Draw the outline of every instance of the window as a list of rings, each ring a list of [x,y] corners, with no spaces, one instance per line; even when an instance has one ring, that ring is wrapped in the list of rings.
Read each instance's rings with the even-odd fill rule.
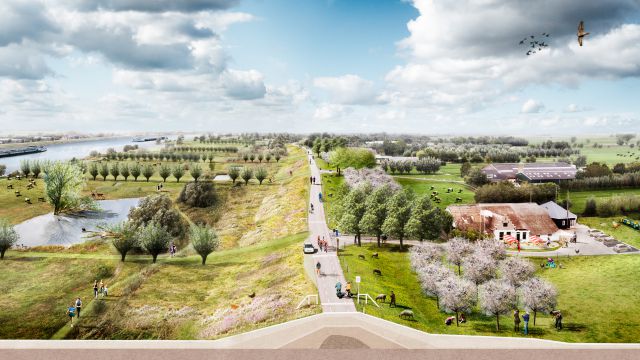
[[[503,240],[504,236],[504,232],[499,232],[499,240]]]
[[[525,240],[527,239],[527,234],[525,231],[522,235],[522,239]]]
[[[507,222],[503,222],[503,227],[507,227],[508,225],[508,223]]]
[[[518,231],[516,234],[516,238],[519,242],[520,241],[521,235],[520,231],[519,233]]]

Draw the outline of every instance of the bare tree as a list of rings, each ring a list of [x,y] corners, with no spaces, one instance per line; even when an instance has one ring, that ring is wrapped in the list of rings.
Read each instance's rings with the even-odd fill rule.
[[[506,314],[515,307],[515,302],[516,292],[514,287],[510,284],[502,280],[496,280],[494,279],[484,284],[480,292],[481,294],[481,299],[480,304],[483,311],[488,315],[495,316],[496,320],[496,328],[498,332],[500,330],[499,321],[499,316]]]
[[[472,247],[467,239],[459,237],[454,238],[449,240],[446,245],[447,253],[447,257],[448,261],[458,267],[458,275],[462,274],[461,273],[461,266],[465,257],[472,251]]]
[[[501,262],[499,266],[501,275],[502,278],[512,284],[514,287],[519,288],[522,284],[524,282],[530,279],[533,275],[535,271],[534,267],[528,260],[518,257],[509,257]]]
[[[449,278],[439,282],[438,285],[438,290],[440,297],[440,307],[447,311],[455,312],[456,318],[456,325],[459,326],[459,322],[458,318],[460,312],[470,312],[476,301],[476,286],[470,281],[457,277],[452,274]]]
[[[522,284],[522,300],[526,308],[534,312],[534,320],[533,324],[535,325],[537,312],[542,311],[549,311],[556,307],[557,301],[557,291],[551,283],[536,277],[535,277],[528,280]]]

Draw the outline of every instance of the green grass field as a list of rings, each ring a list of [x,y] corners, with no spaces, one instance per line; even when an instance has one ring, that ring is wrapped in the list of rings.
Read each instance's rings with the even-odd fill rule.
[[[89,254],[44,253],[8,251],[5,261],[0,261],[0,305],[4,309],[0,315],[0,338],[46,339],[54,336],[58,338],[129,339],[185,339],[216,338],[316,313],[320,307],[294,309],[304,295],[316,293],[315,287],[302,270],[302,256],[301,245],[308,233],[301,233],[256,245],[217,252],[210,255],[206,266],[200,266],[200,257],[191,255],[170,258],[165,255],[159,257],[158,264],[152,265],[149,255],[130,255],[124,264],[120,263],[118,255],[111,251]],[[84,310],[80,322],[72,329],[65,314],[66,308],[78,295],[84,300]],[[97,278],[105,278],[111,295],[106,299],[91,302],[93,280]],[[254,299],[247,296],[255,292]],[[101,267],[110,269],[106,273]]]
[[[325,214],[327,219],[328,225],[330,229],[336,228],[337,226],[335,219],[332,216],[332,210],[335,205],[334,205],[339,199],[335,195],[340,187],[344,182],[344,177],[340,176],[335,176],[331,174],[322,174],[322,191],[325,195],[323,201]]]
[[[569,193],[569,198],[571,205],[570,210],[576,214],[579,215],[584,212],[586,201],[593,196],[596,200],[608,198],[616,196],[640,195],[640,189],[619,189],[617,190],[602,190],[576,191]],[[566,199],[566,193],[560,193],[558,196],[560,200]]]
[[[547,314],[538,314],[536,326],[530,326],[530,332],[533,337],[572,342],[636,342],[640,335],[640,318],[632,315],[640,311],[640,304],[636,300],[640,285],[636,278],[640,270],[640,256],[603,256],[599,257],[573,257],[569,259],[560,259],[565,268],[561,270],[539,270],[538,275],[553,282],[559,291],[559,309],[563,312],[565,329],[561,332],[554,329],[551,317]],[[374,297],[378,294],[389,294],[392,290],[396,293],[398,308],[391,308],[386,304],[380,304],[380,309],[370,304],[364,310],[368,314],[432,333],[499,336],[524,336],[513,331],[512,316],[501,316],[501,332],[495,331],[495,318],[485,316],[476,311],[467,317],[468,322],[459,327],[443,325],[448,315],[439,311],[435,299],[423,295],[415,275],[410,269],[407,252],[399,252],[398,247],[389,245],[379,249],[374,245],[360,247],[350,246],[341,252],[340,259],[346,278],[355,284],[355,276],[361,276],[360,291]],[[400,319],[398,315],[404,308],[411,308],[415,315],[415,321]],[[372,272],[374,268],[381,270],[383,276],[374,276]],[[373,252],[379,252],[379,259],[370,258]],[[365,255],[366,260],[358,259],[358,254]],[[363,305],[359,304],[356,309],[363,311]]]
[[[432,180],[422,180],[396,176],[395,180],[405,188],[411,189],[417,196],[429,195],[433,191],[437,191],[441,201],[439,204],[435,204],[441,208],[445,208],[450,205],[456,204],[456,198],[461,198],[463,200],[457,204],[465,204],[474,203],[474,193],[466,185],[455,182],[451,182]],[[447,188],[453,188],[453,193],[447,193]],[[461,194],[458,190],[462,190]],[[431,187],[435,188],[432,190]]]
[[[582,217],[578,220],[580,224],[586,225],[592,228],[598,229],[609,235],[610,235],[621,241],[640,249],[640,231],[631,228],[631,227],[621,224],[615,228],[612,224],[621,222],[622,217],[612,217],[608,218],[596,217]],[[638,216],[632,218],[638,221]]]

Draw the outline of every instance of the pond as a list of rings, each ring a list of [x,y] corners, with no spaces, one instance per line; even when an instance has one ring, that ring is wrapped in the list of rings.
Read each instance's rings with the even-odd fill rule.
[[[130,208],[138,206],[140,198],[129,198],[131,199],[108,200],[96,201],[100,207],[101,211],[86,211],[76,215],[65,215],[55,216],[51,213],[35,217],[14,226],[20,237],[17,244],[29,247],[44,245],[58,245],[69,246],[86,241],[90,236],[95,235],[100,232],[99,226],[114,224],[126,220]]]

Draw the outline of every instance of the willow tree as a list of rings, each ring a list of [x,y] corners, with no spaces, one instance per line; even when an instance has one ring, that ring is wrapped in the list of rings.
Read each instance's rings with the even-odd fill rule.
[[[4,259],[4,255],[6,251],[10,248],[15,245],[19,238],[18,234],[12,225],[5,219],[0,219],[0,259]]]
[[[191,225],[189,233],[191,244],[195,251],[201,256],[202,260],[202,265],[205,265],[208,255],[219,247],[220,243],[220,240],[216,233],[212,228],[205,226]]]
[[[84,178],[80,167],[74,164],[63,162],[52,162],[47,167],[44,178],[45,188],[45,192],[48,202],[54,206],[54,215],[70,210],[76,209],[82,204],[80,193],[84,185]]]

